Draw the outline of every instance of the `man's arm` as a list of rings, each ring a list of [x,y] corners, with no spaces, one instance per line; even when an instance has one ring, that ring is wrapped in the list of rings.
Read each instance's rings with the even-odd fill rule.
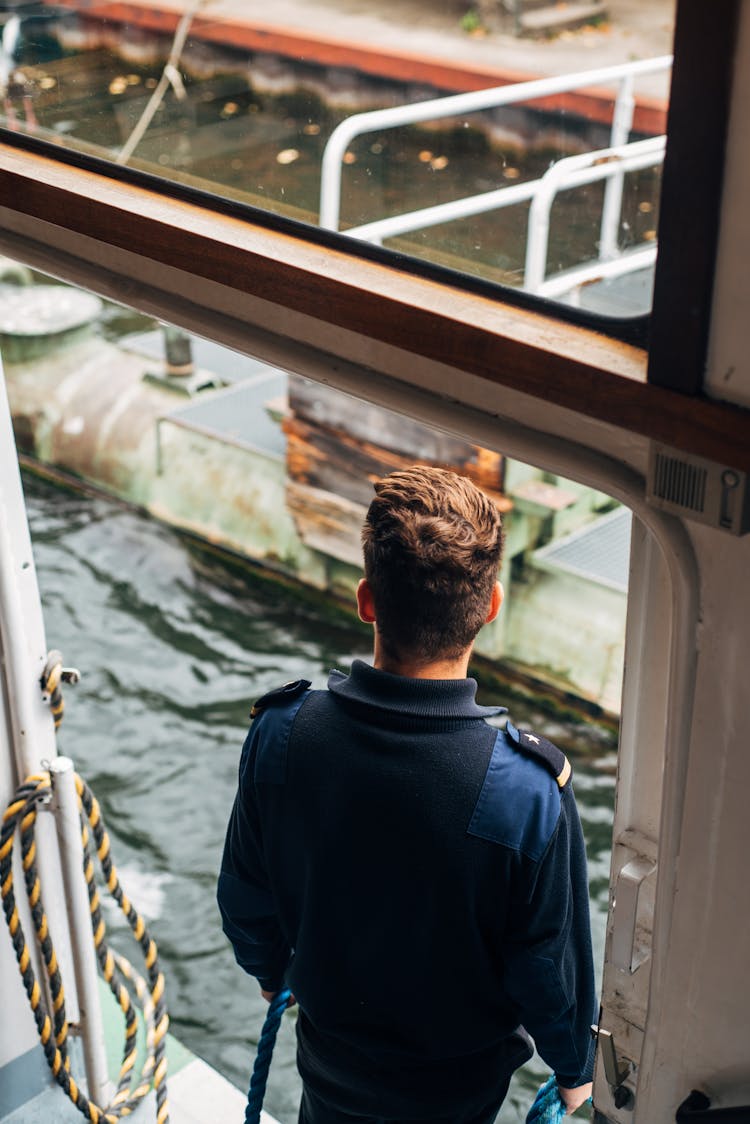
[[[218,885],[217,897],[225,933],[232,944],[237,961],[244,970],[258,979],[263,991],[274,993],[281,988],[291,953],[280,927],[263,857],[255,786],[253,782],[254,765],[260,722],[256,721],[244,745],[240,763],[239,786],[230,817]]]
[[[593,1088],[593,1083],[590,1081],[582,1085],[572,1089],[568,1089],[558,1084],[559,1092],[568,1114],[572,1114],[592,1096]]]
[[[588,887],[584,841],[571,785],[562,790],[559,820],[541,861],[535,865],[525,861],[514,893],[513,908],[505,950],[505,987],[522,1011],[522,1023],[533,1037],[541,1057],[553,1068],[570,1112],[587,1098],[593,1071],[594,1047],[589,1026],[598,1018],[590,930]]]

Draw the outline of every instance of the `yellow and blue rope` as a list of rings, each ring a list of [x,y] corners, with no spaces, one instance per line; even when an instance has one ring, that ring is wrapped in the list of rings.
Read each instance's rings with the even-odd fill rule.
[[[103,1109],[88,1099],[70,1072],[64,990],[44,908],[36,859],[35,827],[38,808],[53,797],[49,772],[30,775],[20,786],[4,814],[0,831],[0,890],[5,915],[23,981],[46,1058],[55,1079],[83,1115],[94,1124],[116,1124],[123,1117],[131,1114],[153,1085],[156,1093],[157,1124],[168,1124],[165,1042],[168,1024],[164,995],[164,978],[159,968],[157,948],[143,921],[123,891],[111,859],[109,837],[102,820],[98,803],[85,782],[76,775],[76,786],[82,815],[82,836],[85,876],[88,890],[93,937],[100,968],[125,1017],[125,1043],[116,1092],[109,1106]],[[143,953],[148,982],[143,981],[125,959],[112,953],[107,946],[90,844],[92,835],[107,887],[121,908]],[[51,1015],[33,968],[31,955],[17,907],[13,871],[13,851],[16,832],[20,835],[21,858],[25,887],[40,953],[47,973],[52,1007]],[[137,1017],[123,978],[130,980],[143,1005],[147,1031],[147,1056],[135,1087],[131,1092],[136,1054]]]

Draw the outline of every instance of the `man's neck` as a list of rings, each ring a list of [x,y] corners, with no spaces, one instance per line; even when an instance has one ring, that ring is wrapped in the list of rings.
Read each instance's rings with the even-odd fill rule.
[[[410,678],[443,680],[452,679],[464,679],[467,675],[471,648],[467,649],[457,660],[445,659],[436,660],[428,663],[420,662],[408,659],[397,659],[384,652],[376,634],[374,651],[373,666],[377,669],[393,674]]]

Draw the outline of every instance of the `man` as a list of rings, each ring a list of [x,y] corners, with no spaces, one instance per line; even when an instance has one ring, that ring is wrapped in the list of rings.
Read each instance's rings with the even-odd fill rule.
[[[414,467],[379,480],[363,529],[365,573],[357,592],[359,614],[374,630],[374,666],[355,660],[349,676],[333,671],[326,691],[310,691],[304,679],[259,699],[241,758],[239,790],[231,816],[219,884],[219,907],[239,964],[258,979],[267,1000],[286,984],[299,1002],[298,1063],[304,1086],[299,1124],[374,1124],[419,1120],[439,1124],[492,1124],[507,1091],[511,1074],[532,1055],[527,1030],[555,1074],[569,1112],[590,1096],[593,1053],[589,1027],[596,1017],[584,845],[564,755],[540,736],[499,729],[486,720],[502,711],[475,704],[476,681],[466,678],[471,647],[481,626],[497,617],[503,594],[497,576],[502,547],[501,521],[494,504],[467,479],[441,469]]]

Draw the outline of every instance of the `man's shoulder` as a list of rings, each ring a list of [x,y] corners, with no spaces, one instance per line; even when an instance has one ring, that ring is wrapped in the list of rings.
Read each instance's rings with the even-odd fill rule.
[[[559,789],[565,788],[571,780],[572,770],[570,763],[562,750],[542,735],[519,729],[508,719],[505,730],[506,739],[515,750],[534,761],[553,777]]]
[[[288,742],[298,712],[307,699],[318,692],[310,692],[311,681],[304,679],[298,679],[284,684],[267,692],[255,701],[250,712],[252,723],[246,745],[253,748],[253,776],[255,781],[276,784],[285,783]]]
[[[297,679],[286,683],[264,694],[253,703],[250,713],[250,718],[255,719],[264,711],[270,708],[283,708],[301,698],[311,685],[311,681],[306,679]]]
[[[505,730],[498,732],[481,791],[468,828],[469,834],[506,846],[523,854],[535,861],[543,856],[560,818],[562,795],[570,780],[570,765],[560,749],[541,735],[518,730],[509,720]]]

